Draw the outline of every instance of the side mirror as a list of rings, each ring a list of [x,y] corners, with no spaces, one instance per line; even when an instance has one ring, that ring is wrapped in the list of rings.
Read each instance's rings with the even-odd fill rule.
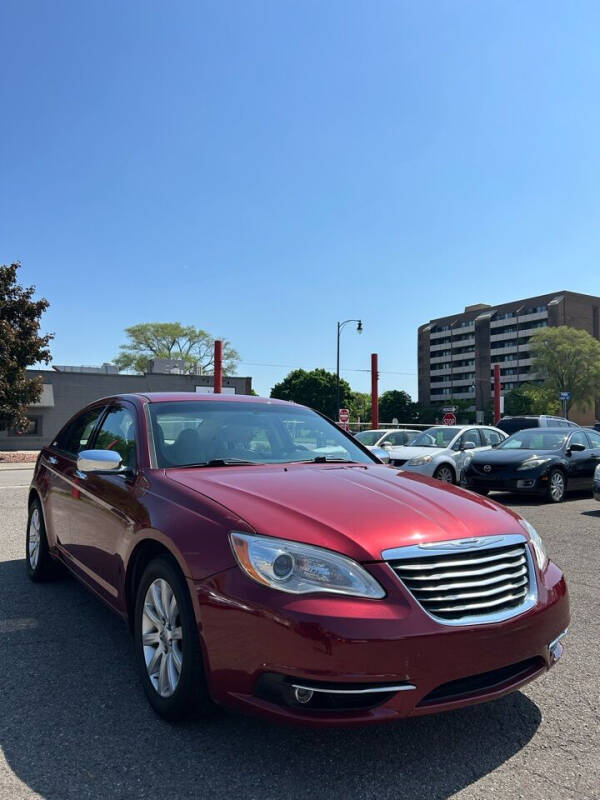
[[[467,441],[462,444],[461,447],[462,450],[470,450],[475,449],[475,445],[473,442]]]
[[[585,445],[584,445],[580,443],[573,443],[572,445],[571,443],[569,450],[572,452],[581,452],[585,450],[586,449]]]
[[[380,446],[383,448],[387,449],[392,447],[393,446],[391,442],[385,442]]]
[[[77,460],[77,469],[81,472],[115,472],[122,469],[122,459],[118,452],[107,450],[84,450],[79,453]]]

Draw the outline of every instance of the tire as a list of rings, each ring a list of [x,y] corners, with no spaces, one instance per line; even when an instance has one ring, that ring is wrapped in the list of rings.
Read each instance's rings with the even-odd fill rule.
[[[43,514],[40,500],[36,496],[30,504],[29,509],[26,536],[26,569],[31,580],[36,582],[50,579],[57,576],[60,571],[58,564],[50,555],[48,545]]]
[[[170,558],[162,556],[151,561],[143,572],[136,591],[134,630],[136,658],[146,696],[155,712],[164,718],[172,722],[191,716],[208,716],[215,709],[206,685],[201,646],[191,599],[185,580],[178,567]],[[166,603],[167,613],[163,610]]]
[[[436,468],[433,474],[433,478],[437,479],[443,482],[454,484],[456,483],[456,476],[454,470],[450,465],[446,464],[442,464]]]
[[[548,483],[546,495],[549,502],[554,503],[559,503],[563,501],[566,494],[567,486],[567,480],[563,471],[559,469],[552,469],[548,475]]]

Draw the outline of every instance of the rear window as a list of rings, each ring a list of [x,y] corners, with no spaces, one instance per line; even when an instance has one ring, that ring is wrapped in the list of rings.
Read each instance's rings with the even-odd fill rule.
[[[508,434],[511,435],[521,430],[540,427],[538,418],[512,417],[502,419],[497,423],[496,427]]]

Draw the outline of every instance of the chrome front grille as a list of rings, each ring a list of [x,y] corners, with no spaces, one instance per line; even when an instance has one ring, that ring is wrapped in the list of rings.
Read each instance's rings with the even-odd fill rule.
[[[431,616],[448,624],[465,624],[496,621],[521,613],[535,603],[535,578],[530,554],[524,537],[519,535],[506,535],[452,541],[386,551],[383,555],[409,592]]]

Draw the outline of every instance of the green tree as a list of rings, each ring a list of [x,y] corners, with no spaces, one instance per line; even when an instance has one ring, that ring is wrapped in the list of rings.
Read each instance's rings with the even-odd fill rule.
[[[524,384],[519,387],[510,391],[505,395],[504,408],[506,414],[513,416],[525,414],[560,414],[560,401],[556,392],[553,388],[545,385]]]
[[[379,416],[382,421],[387,423],[396,418],[402,423],[415,421],[417,416],[418,410],[416,405],[409,394],[402,390],[390,390],[383,393],[379,399]]]
[[[29,378],[26,373],[26,368],[40,362],[48,364],[51,359],[48,345],[54,335],[39,336],[40,318],[50,304],[44,299],[32,300],[36,287],[23,288],[17,281],[17,274],[21,264],[17,262],[10,265],[0,265],[0,419],[4,425],[14,425],[18,428],[25,428],[27,421],[26,408],[39,400],[42,390],[42,378]]]
[[[351,419],[356,421],[360,418],[361,423],[367,423],[371,421],[371,393],[352,391],[348,405],[351,415]]]
[[[132,370],[139,373],[145,373],[148,359],[163,358],[184,360],[186,372],[197,374],[212,374],[214,367],[214,338],[204,330],[174,322],[175,323],[143,323],[131,326],[125,329],[128,340],[126,344],[120,346],[120,353],[114,360],[121,370]],[[233,349],[228,341],[223,341],[223,375],[230,375],[234,372],[239,361],[239,354]]]
[[[529,348],[533,361],[532,370],[540,374],[544,379],[544,386],[558,399],[561,392],[570,392],[570,399],[567,403],[567,412],[574,403],[584,408],[594,401],[600,393],[600,343],[586,331],[565,326],[541,328],[535,331],[529,340]]]
[[[319,368],[311,371],[300,369],[294,370],[272,388],[270,397],[294,402],[308,406],[324,414],[333,420],[337,420],[336,393],[336,375],[324,369]],[[344,380],[340,378],[340,389],[341,407],[349,407],[352,400],[353,393],[349,384]]]

